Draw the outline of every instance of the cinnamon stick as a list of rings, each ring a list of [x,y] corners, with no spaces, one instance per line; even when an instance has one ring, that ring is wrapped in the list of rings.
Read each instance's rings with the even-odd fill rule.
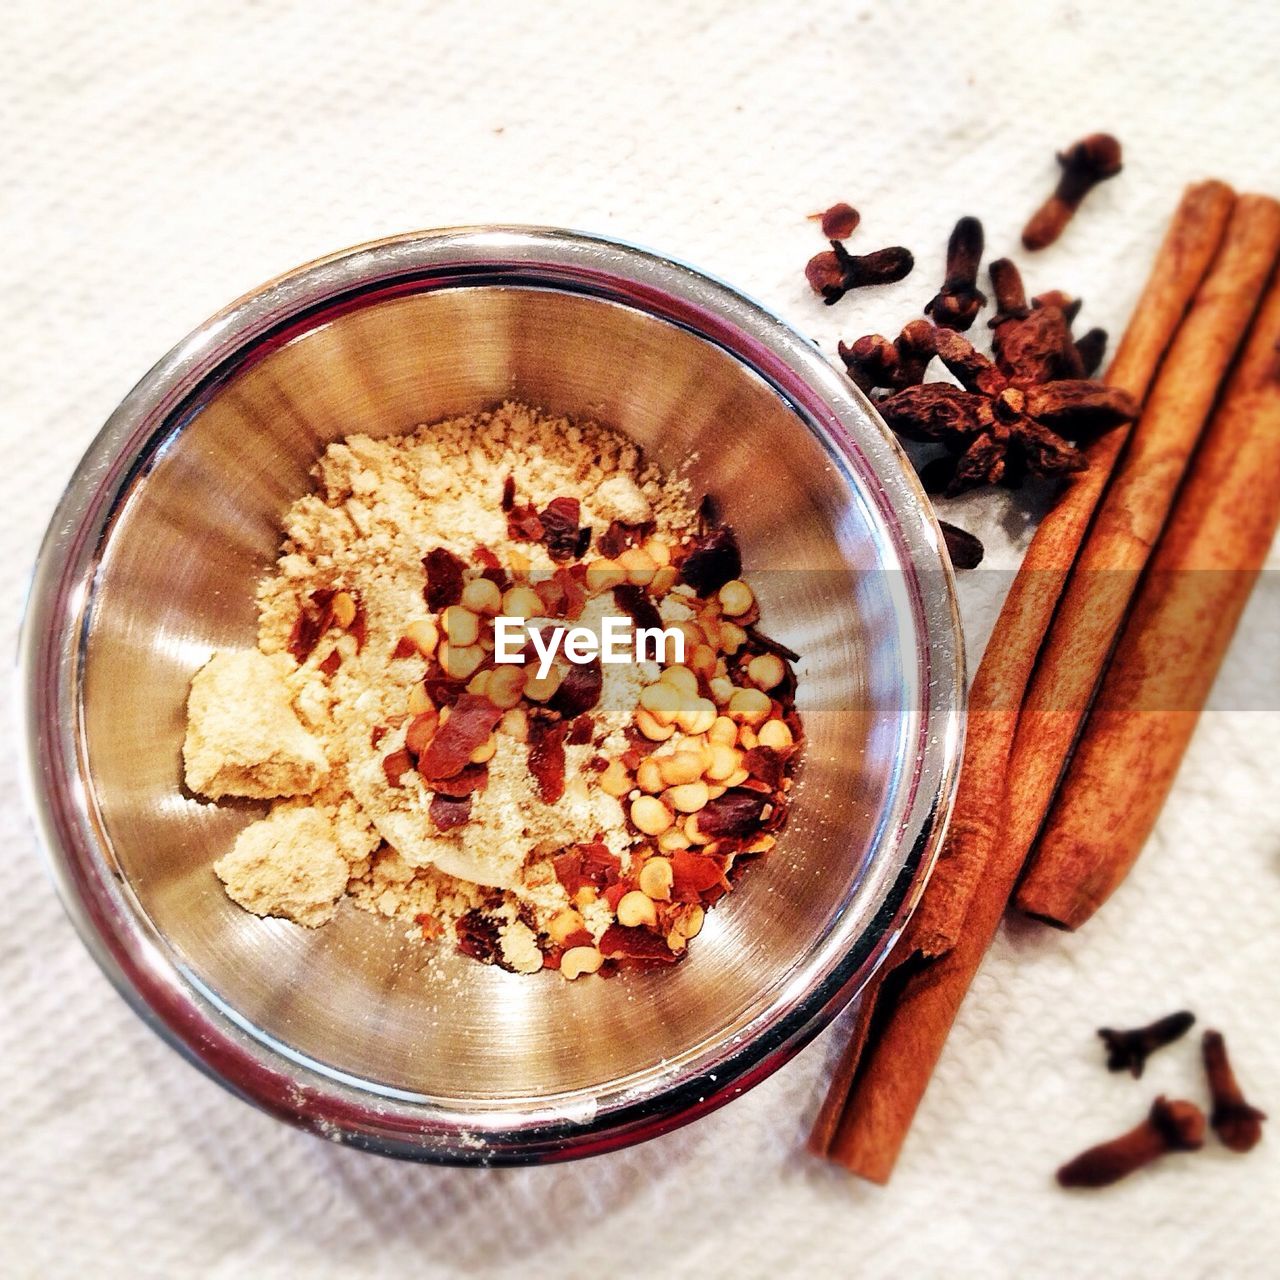
[[[844,1055],[809,1140],[811,1149],[876,1182],[888,1178],[962,998],[998,923],[1019,868],[993,875],[987,865],[996,842],[1006,765],[1026,684],[1071,563],[1123,443],[1125,429],[1117,429],[1088,446],[1090,467],[1073,480],[1040,526],[1006,600],[975,677],[959,788],[947,838],[922,900],[902,939],[863,994],[854,1040]],[[1187,188],[1106,379],[1141,400],[1222,238],[1234,199],[1230,187],[1209,181]]]
[[[955,944],[1001,817],[1004,779],[1018,716],[1039,650],[1079,547],[1131,429],[1122,425],[1085,446],[1089,469],[1073,477],[1038,527],[1004,603],[971,686],[967,736],[958,792],[947,838],[910,929],[912,947],[927,956],[939,955]],[[1234,203],[1234,193],[1226,184],[1211,180],[1188,187],[1173,218],[1148,280],[1104,380],[1143,401],[1162,359],[1222,241]]]
[[[1280,521],[1280,273],[1272,285],[1154,556],[1049,817],[1035,859],[1015,901],[1020,909],[1060,927],[1075,928],[1086,920],[1127,875],[1155,823]]]
[[[1003,834],[1010,862],[1026,860],[1050,805],[1069,754],[1155,541],[1163,526],[1183,474],[1263,292],[1280,248],[1280,203],[1267,197],[1244,195],[1237,201],[1221,247],[1163,364],[1126,453],[1088,534],[1040,653],[1019,720],[1009,765]]]

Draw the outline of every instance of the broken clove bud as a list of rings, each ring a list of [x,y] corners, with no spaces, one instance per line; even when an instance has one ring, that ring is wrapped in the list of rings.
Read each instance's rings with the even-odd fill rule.
[[[1182,1037],[1194,1023],[1195,1017],[1190,1011],[1181,1011],[1162,1018],[1146,1026],[1129,1030],[1117,1030],[1110,1028],[1100,1028],[1097,1032],[1108,1050],[1107,1069],[1112,1072],[1128,1070],[1134,1078],[1140,1078],[1150,1054]]]
[[[1262,1137],[1261,1126],[1267,1115],[1246,1102],[1228,1058],[1223,1037],[1217,1030],[1205,1030],[1202,1040],[1202,1054],[1212,1099],[1212,1105],[1209,1123],[1222,1143],[1232,1151],[1243,1153],[1252,1149]]]
[[[1057,156],[1062,171],[1055,191],[1029,220],[1022,234],[1023,245],[1029,250],[1042,249],[1056,241],[1088,192],[1098,183],[1119,173],[1121,169],[1121,145],[1111,134],[1099,133],[1082,139]]]
[[[984,546],[976,536],[945,521],[939,521],[940,526],[953,567],[958,571],[974,569],[980,564],[984,556]]]
[[[809,215],[811,220],[819,221],[823,236],[829,240],[843,240],[851,235],[860,222],[860,213],[846,202],[838,202],[821,213]]]
[[[982,223],[976,218],[967,216],[958,221],[949,239],[944,283],[938,294],[925,306],[924,311],[940,327],[964,332],[971,327],[986,299],[976,286],[984,242]]]
[[[839,241],[832,239],[831,250],[814,255],[806,266],[805,273],[811,288],[822,296],[827,305],[834,305],[852,288],[893,283],[902,279],[912,270],[914,260],[910,251],[900,246],[889,247],[861,256],[850,255]]]
[[[1198,1150],[1203,1144],[1205,1118],[1203,1112],[1192,1102],[1181,1100],[1170,1102],[1162,1096],[1155,1100],[1146,1119],[1132,1130],[1110,1141],[1088,1149],[1060,1168],[1056,1175],[1058,1183],[1065,1188],[1092,1188],[1111,1185],[1169,1152]]]
[[[1080,304],[1058,291],[1040,294],[1029,307],[1019,269],[1010,259],[999,259],[991,263],[989,268],[996,304],[996,314],[989,323],[993,330],[992,343],[997,365],[1015,384],[1026,386],[1062,378],[1082,377],[1082,366],[1071,336],[1068,307],[1073,317]]]

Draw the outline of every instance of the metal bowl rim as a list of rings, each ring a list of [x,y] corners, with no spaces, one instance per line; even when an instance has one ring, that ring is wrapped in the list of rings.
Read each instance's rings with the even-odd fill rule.
[[[306,264],[245,295],[195,329],[154,366],[121,402],[85,453],[59,502],[35,564],[19,648],[20,730],[27,797],[49,873],[86,947],[122,996],[153,1030],[209,1076],[263,1110],[329,1138],[383,1154],[460,1164],[529,1163],[580,1157],[647,1139],[718,1107],[772,1073],[822,1029],[867,982],[904,928],[939,849],[955,792],[966,710],[963,643],[950,565],[929,503],[901,449],[864,396],[837,375],[812,344],[775,314],[716,278],[637,246],[596,235],[532,226],[483,226],[416,232],[364,244]],[[724,347],[794,405],[799,419],[852,474],[855,451],[864,454],[881,487],[875,495],[917,589],[921,697],[926,703],[917,734],[917,772],[896,845],[900,862],[872,928],[846,940],[835,930],[806,953],[804,989],[778,1014],[734,1045],[716,1044],[697,1069],[642,1089],[603,1087],[589,1106],[440,1111],[313,1064],[252,1030],[167,954],[162,939],[114,869],[84,781],[79,718],[80,660],[94,578],[114,512],[161,436],[182,428],[173,421],[197,394],[275,335],[346,295],[414,279],[420,288],[533,282],[626,303],[679,323],[663,306],[669,302],[693,333]],[[918,592],[921,565],[944,591]]]

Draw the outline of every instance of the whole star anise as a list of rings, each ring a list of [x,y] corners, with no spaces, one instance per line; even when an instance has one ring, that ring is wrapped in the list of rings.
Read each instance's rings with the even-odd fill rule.
[[[943,443],[956,460],[945,492],[951,496],[982,484],[1020,484],[1023,479],[1061,476],[1087,468],[1087,458],[1067,439],[1089,438],[1137,417],[1137,405],[1125,391],[1086,379],[1064,378],[1036,382],[1006,355],[1005,368],[978,352],[960,333],[940,328],[934,337],[937,355],[961,384],[931,383],[902,389],[880,403],[879,409],[889,427],[909,440]],[[1044,349],[1035,342],[1032,363],[1037,369],[1043,366]],[[1021,356],[1030,349],[1018,347]]]

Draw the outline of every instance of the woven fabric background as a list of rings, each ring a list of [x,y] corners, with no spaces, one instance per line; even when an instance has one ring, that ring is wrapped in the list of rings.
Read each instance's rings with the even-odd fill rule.
[[[1059,245],[1026,263],[1033,291],[1057,285],[1086,296],[1085,321],[1121,330],[1182,184],[1216,174],[1244,189],[1278,189],[1280,11],[1268,4],[1157,0],[1138,3],[796,4],[787,0],[648,0],[647,4],[236,2],[9,0],[1,6],[0,429],[8,488],[0,505],[0,629],[11,653],[30,564],[61,488],[84,447],[134,380],[188,330],[240,292],[314,255],[402,229],[483,220],[560,224],[634,238],[730,279],[822,343],[900,324],[937,286],[947,230],[961,212],[982,216],[992,254],[1014,251],[1021,221],[1054,181],[1053,148],[1100,127],[1123,137],[1126,172],[1097,192]],[[187,1067],[127,1010],[89,960],[42,875],[19,793],[15,747],[0,754],[0,1098],[0,1274],[23,1277],[632,1276],[1272,1276],[1280,1250],[1280,1140],[1274,1134],[1248,1159],[1211,1147],[1097,1195],[1064,1195],[1050,1177],[1062,1157],[1137,1120],[1154,1091],[1196,1095],[1202,1085],[1191,1041],[1156,1058],[1141,1085],[1103,1073],[1093,1029],[1190,1006],[1226,1030],[1250,1092],[1280,1112],[1278,712],[1254,709],[1206,716],[1144,861],[1105,911],[1078,937],[1007,924],[967,1000],[890,1189],[862,1185],[804,1155],[801,1147],[841,1040],[834,1029],[757,1090],[703,1122],[644,1146],[572,1166],[514,1171],[444,1170],[387,1162],[294,1132],[243,1105]],[[861,248],[899,241],[917,250],[917,272],[901,285],[824,309],[805,288],[800,267],[822,242],[804,215],[842,197],[862,209]],[[1025,506],[985,494],[953,505],[1000,566],[1013,566],[1029,532]],[[966,583],[966,618],[975,659],[998,603],[998,574]]]

